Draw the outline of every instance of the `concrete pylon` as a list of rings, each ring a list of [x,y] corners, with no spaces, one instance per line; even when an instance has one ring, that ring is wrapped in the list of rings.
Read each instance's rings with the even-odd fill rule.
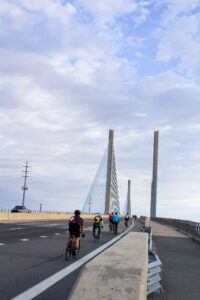
[[[125,212],[129,214],[130,217],[131,215],[131,180],[128,180],[128,186],[127,201],[127,212]]]
[[[111,193],[112,175],[113,161],[113,157],[114,151],[113,153],[114,141],[114,132],[113,130],[109,130],[109,134],[108,149],[107,169],[107,174],[106,187],[105,204],[105,214],[109,214],[110,213],[111,203]]]
[[[156,217],[157,196],[157,188],[158,170],[158,157],[159,139],[159,131],[154,131],[154,139],[153,156],[153,172],[152,176],[151,193],[151,202],[150,213],[150,217]]]

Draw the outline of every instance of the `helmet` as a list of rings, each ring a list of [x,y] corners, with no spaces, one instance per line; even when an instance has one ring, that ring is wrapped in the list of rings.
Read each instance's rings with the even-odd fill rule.
[[[75,215],[80,215],[81,213],[81,211],[79,210],[75,210]]]

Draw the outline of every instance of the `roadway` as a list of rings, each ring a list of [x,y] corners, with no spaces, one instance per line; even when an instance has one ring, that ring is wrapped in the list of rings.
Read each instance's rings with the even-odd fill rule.
[[[51,221],[7,223],[0,223],[0,283],[0,300],[4,300],[11,299],[16,296],[55,273],[61,270],[75,261],[66,262],[64,258],[64,253],[68,236],[68,221],[63,221]],[[64,300],[68,299],[75,283],[78,278],[82,268],[73,272],[34,299],[55,299]],[[94,244],[92,237],[92,221],[86,221],[85,227],[86,233],[86,237],[81,239],[81,250],[78,258],[80,258],[91,252],[114,237],[113,233],[108,231],[108,223],[106,220],[100,243]],[[141,226],[138,222],[134,227],[133,231],[138,231]],[[121,222],[119,231],[124,231],[124,223]]]

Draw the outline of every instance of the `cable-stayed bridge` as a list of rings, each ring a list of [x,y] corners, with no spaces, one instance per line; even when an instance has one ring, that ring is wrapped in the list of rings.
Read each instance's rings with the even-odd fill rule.
[[[0,252],[1,262],[0,275],[2,282],[0,289],[0,294],[3,298],[17,300],[39,298],[51,300],[58,299],[71,299],[71,293],[75,284],[76,290],[80,287],[75,282],[80,279],[77,271],[89,261],[93,264],[91,269],[87,266],[86,283],[80,285],[85,289],[79,293],[83,300],[92,300],[97,289],[99,289],[100,295],[104,299],[103,293],[110,291],[111,299],[116,282],[114,277],[115,273],[118,280],[116,291],[122,296],[121,291],[127,290],[127,294],[121,298],[132,299],[141,299],[140,295],[135,298],[135,290],[141,290],[135,287],[136,283],[144,288],[142,295],[146,295],[146,285],[140,282],[147,283],[148,275],[148,294],[149,292],[149,282],[154,284],[156,280],[160,280],[156,269],[156,274],[147,270],[148,252],[148,235],[141,231],[142,218],[136,221],[125,231],[122,217],[119,224],[119,236],[109,230],[108,216],[103,216],[104,222],[104,228],[101,235],[100,243],[93,243],[92,221],[94,216],[92,214],[98,212],[107,214],[112,211],[131,214],[131,180],[128,180],[128,186],[124,210],[120,206],[119,201],[117,175],[114,147],[114,132],[110,130],[108,144],[84,204],[83,211],[91,213],[84,216],[86,236],[81,241],[81,248],[78,260],[66,263],[64,256],[68,234],[68,220],[72,214],[32,213],[14,214],[5,212],[0,214]],[[199,267],[200,263],[199,246],[193,239],[200,241],[200,223],[185,221],[183,220],[156,218],[157,190],[158,150],[158,132],[154,132],[153,172],[152,177],[151,210],[151,226],[155,235],[156,248],[160,249],[161,259],[165,268],[163,275],[163,288],[165,292],[164,298],[160,295],[160,299],[170,299],[173,290],[174,299],[198,299],[199,293]],[[93,286],[94,291],[91,298],[88,294]],[[189,233],[188,237],[177,230]],[[52,193],[53,189],[47,186],[48,192]],[[139,260],[142,264],[139,272],[138,265]],[[128,276],[118,276],[119,272]],[[137,275],[141,281],[136,281]],[[153,277],[149,281],[149,274]],[[99,259],[99,255],[105,255]],[[178,229],[174,230],[172,226]],[[188,238],[192,235],[192,239]],[[130,286],[126,286],[130,282]]]
[[[97,212],[107,214],[111,212],[115,212],[120,213],[120,209],[118,189],[117,175],[116,166],[114,146],[114,131],[110,129],[109,134],[108,147],[107,145],[106,149],[100,164],[95,177],[88,194],[83,207],[82,211],[85,213],[95,213]]]

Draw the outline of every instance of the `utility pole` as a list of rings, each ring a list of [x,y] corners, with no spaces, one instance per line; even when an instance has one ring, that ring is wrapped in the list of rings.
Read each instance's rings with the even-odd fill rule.
[[[40,205],[40,212],[42,212],[42,202]]]
[[[28,166],[28,162],[27,161],[25,166],[22,166],[26,169],[21,172],[24,172],[24,176],[21,177],[24,177],[24,185],[22,186],[23,194],[22,206],[24,206],[25,200],[25,194],[27,189],[28,191],[28,186],[26,185],[27,183],[27,177],[30,177],[27,175],[29,171],[28,172],[28,168],[31,166]]]

